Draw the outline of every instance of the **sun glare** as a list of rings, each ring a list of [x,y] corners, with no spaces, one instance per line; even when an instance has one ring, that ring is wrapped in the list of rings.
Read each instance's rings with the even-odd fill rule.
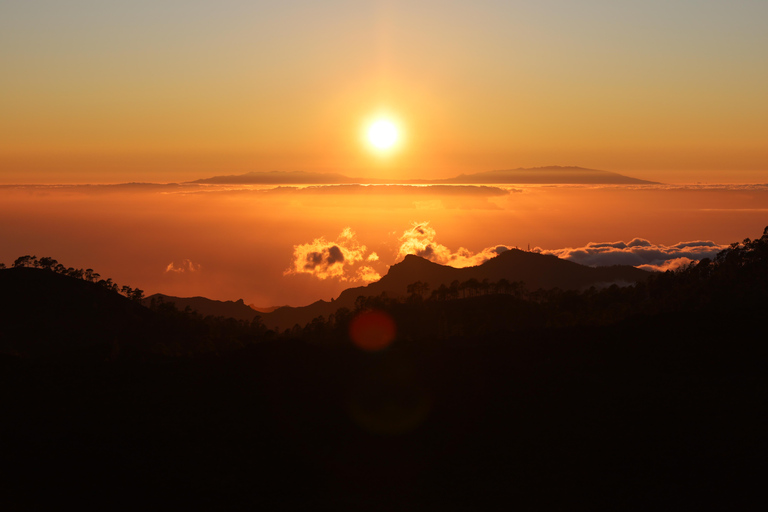
[[[397,143],[399,136],[398,129],[394,123],[385,119],[379,119],[372,123],[368,129],[367,135],[369,143],[375,148],[381,150],[386,150],[391,148]]]

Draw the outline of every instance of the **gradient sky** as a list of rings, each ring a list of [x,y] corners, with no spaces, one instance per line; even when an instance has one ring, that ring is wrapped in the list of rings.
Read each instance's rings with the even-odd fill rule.
[[[540,249],[586,264],[672,265],[715,255],[726,244],[760,236],[768,221],[768,185],[694,186],[537,186],[494,189],[486,187],[364,187],[356,186],[233,190],[227,186],[198,188],[148,185],[82,186],[37,186],[0,186],[0,262],[10,266],[19,255],[52,256],[66,266],[93,269],[120,284],[182,297],[203,296],[220,300],[243,300],[256,306],[303,305],[337,296],[343,289],[366,284],[364,272],[383,275],[408,252],[417,254],[429,243],[433,261],[443,264],[478,264],[500,246]],[[344,263],[308,269],[307,251],[323,253],[326,260],[333,245],[345,251]],[[427,235],[414,234],[413,223],[428,224]],[[690,254],[693,246],[711,252]],[[636,238],[648,242],[630,244]]]
[[[169,182],[259,170],[337,171],[363,177],[434,177],[494,169],[548,165],[579,165],[664,181],[765,181],[768,170],[768,3],[764,0],[687,0],[391,1],[356,1],[134,0],[130,2],[71,0],[3,0],[0,11],[0,183],[111,183],[133,181]],[[404,131],[401,150],[385,158],[371,153],[360,140],[365,123],[382,111],[397,119]]]

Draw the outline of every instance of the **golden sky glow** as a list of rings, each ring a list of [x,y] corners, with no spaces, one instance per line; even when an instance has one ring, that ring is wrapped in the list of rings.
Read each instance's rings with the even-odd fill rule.
[[[601,259],[626,258],[661,270],[694,259],[687,242],[705,252],[763,231],[768,197],[768,183],[768,2],[760,0],[597,0],[357,1],[135,0],[131,2],[4,0],[0,8],[0,261],[9,264],[20,255],[52,256],[67,265],[92,269],[147,292],[246,301],[258,306],[303,305],[377,279],[406,254],[421,254],[440,264],[477,265],[505,247],[533,245],[553,254]],[[134,183],[175,183],[254,171],[334,172],[368,180],[449,178],[462,173],[551,165],[600,169],[665,183],[646,187],[365,187],[352,185],[264,190],[258,187],[138,185]],[[133,184],[108,187],[10,186],[6,184],[74,184]],[[636,247],[661,256],[658,260],[643,260]],[[371,130],[377,121],[392,122],[392,128]],[[706,186],[699,183],[750,183],[744,186]]]
[[[647,172],[695,178],[698,171],[731,171],[765,171],[768,167],[768,37],[764,28],[768,3],[748,0],[613,2],[590,0],[439,2],[435,1],[317,2],[176,1],[115,3],[86,0],[71,2],[9,0],[0,9],[0,182],[74,182],[175,181],[256,170],[306,170],[392,177],[439,177],[493,169],[548,165],[577,165],[642,175]],[[383,104],[407,120],[407,142],[393,158],[383,160],[359,142],[359,126]]]

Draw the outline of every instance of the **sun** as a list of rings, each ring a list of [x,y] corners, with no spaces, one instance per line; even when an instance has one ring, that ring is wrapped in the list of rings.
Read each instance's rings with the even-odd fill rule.
[[[397,126],[391,121],[387,119],[378,119],[369,126],[367,133],[367,137],[370,144],[375,148],[379,150],[387,150],[393,147],[397,142],[399,138],[399,134]]]

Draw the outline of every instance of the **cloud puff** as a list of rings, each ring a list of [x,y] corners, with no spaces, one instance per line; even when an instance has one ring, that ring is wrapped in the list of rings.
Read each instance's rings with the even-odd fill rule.
[[[357,280],[367,283],[378,281],[381,277],[379,273],[375,271],[376,270],[369,266],[363,266],[357,270]]]
[[[284,275],[307,273],[321,279],[335,278],[344,281],[364,281],[368,282],[377,280],[380,276],[370,267],[354,268],[358,263],[364,261],[365,257],[366,247],[357,241],[355,233],[347,226],[333,243],[323,237],[317,238],[313,242],[294,246],[293,261],[290,267],[284,273]],[[368,257],[368,261],[375,261],[378,257],[373,253]]]
[[[460,268],[478,265],[509,249],[507,246],[501,245],[487,248],[478,253],[474,253],[463,247],[454,252],[445,246],[435,242],[436,231],[426,222],[415,222],[410,229],[406,230],[399,239],[401,245],[398,252],[397,261],[403,259],[406,255],[413,254],[437,263]]]
[[[165,269],[165,273],[173,273],[198,272],[202,269],[202,265],[193,263],[190,259],[184,259],[179,265],[174,262],[169,263]]]
[[[671,270],[705,258],[712,258],[718,253],[729,246],[719,245],[711,241],[688,241],[669,246],[652,243],[646,239],[635,238],[627,243],[622,241],[614,242],[588,243],[585,247],[544,250],[538,247],[533,250],[543,254],[551,254],[563,259],[590,266],[629,265],[648,270],[656,270],[660,271]]]

